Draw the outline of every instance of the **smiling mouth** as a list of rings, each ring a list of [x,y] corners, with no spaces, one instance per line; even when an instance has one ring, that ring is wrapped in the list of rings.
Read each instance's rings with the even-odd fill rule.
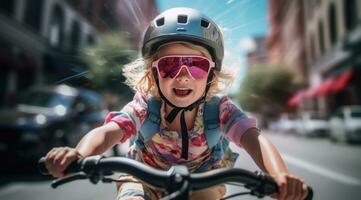
[[[192,89],[186,88],[173,88],[173,90],[176,96],[179,97],[185,97],[189,95],[192,91]]]

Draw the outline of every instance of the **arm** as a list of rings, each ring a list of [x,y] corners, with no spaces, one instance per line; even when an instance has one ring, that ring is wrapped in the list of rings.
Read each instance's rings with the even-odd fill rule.
[[[289,173],[279,153],[272,143],[266,138],[261,135],[257,129],[252,128],[247,130],[241,138],[240,143],[261,169],[266,172],[273,176],[282,173]]]
[[[85,135],[80,141],[76,147],[76,149],[81,156],[84,157],[92,155],[102,154],[103,153],[114,145],[118,142],[119,142],[123,135],[123,131],[116,122],[109,122],[109,123],[94,129]]]
[[[64,171],[70,163],[80,158],[92,155],[101,154],[103,153],[121,139],[123,135],[123,132],[119,125],[115,122],[110,122],[102,126],[94,129],[85,135],[78,144],[76,148],[64,147],[60,147],[54,148],[50,151],[49,151],[45,157],[45,164],[49,172],[55,177],[61,177],[65,176]]]
[[[118,142],[124,142],[133,135],[136,134],[146,116],[147,110],[147,104],[144,98],[138,94],[137,94],[131,102],[124,106],[122,110],[118,112],[110,112],[106,117],[104,125],[94,129],[85,135],[75,148],[63,147],[54,148],[45,155],[45,163],[47,168],[52,175],[56,177],[60,177],[64,176],[64,171],[71,162],[80,158],[103,153],[108,149]]]
[[[282,199],[280,200],[289,199],[297,199],[295,200],[304,199],[307,195],[307,185],[299,177],[289,174],[285,164],[282,159],[279,153],[273,144],[269,140],[262,136],[256,128],[251,128],[246,131],[240,140],[240,144],[249,154],[260,168],[264,171],[273,176],[279,188],[279,193],[272,195],[273,198]]]

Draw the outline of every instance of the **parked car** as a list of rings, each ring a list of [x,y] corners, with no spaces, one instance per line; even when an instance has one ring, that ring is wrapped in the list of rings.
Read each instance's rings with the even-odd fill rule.
[[[282,114],[278,121],[277,121],[270,123],[270,129],[277,132],[290,133],[295,133],[295,132],[297,128],[298,120],[296,116],[294,115],[283,113],[285,114]]]
[[[17,159],[26,159],[33,160],[44,154],[54,146],[74,146],[84,134],[93,128],[103,123],[106,112],[102,107],[102,98],[98,93],[88,90],[71,87],[64,85],[59,85],[35,89],[27,92],[20,96],[14,107],[0,110],[0,154],[2,158]]]
[[[361,106],[346,106],[338,109],[331,117],[329,121],[330,129],[330,137],[332,141],[351,142],[360,142],[361,140]]]
[[[329,132],[328,121],[326,117],[318,114],[315,112],[309,111],[305,111],[307,112],[302,112],[299,116],[299,118],[297,126],[297,133],[301,135],[308,136],[328,136]]]

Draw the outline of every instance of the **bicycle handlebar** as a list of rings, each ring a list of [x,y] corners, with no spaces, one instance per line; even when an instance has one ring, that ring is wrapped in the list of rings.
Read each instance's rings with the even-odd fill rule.
[[[107,158],[100,156],[90,156],[74,162],[66,169],[66,172],[71,174],[79,172],[84,172],[87,176],[88,179],[90,175],[98,174],[98,179],[91,181],[95,184],[99,179],[99,174],[101,175],[107,172],[116,172],[127,173],[151,185],[161,188],[169,188],[172,184],[170,181],[180,182],[186,179],[189,183],[189,187],[193,190],[198,190],[225,183],[230,182],[242,183],[247,188],[253,192],[253,195],[260,196],[269,195],[278,192],[278,186],[271,176],[261,173],[256,173],[241,169],[235,168],[230,168],[218,169],[202,173],[189,173],[187,167],[181,166],[173,167],[166,171],[153,168],[137,161],[128,158],[114,157]],[[45,159],[41,158],[39,161],[39,171],[44,175],[48,175],[49,173],[45,165]],[[308,187],[308,195],[305,199],[309,200],[313,198],[313,191],[311,187]]]

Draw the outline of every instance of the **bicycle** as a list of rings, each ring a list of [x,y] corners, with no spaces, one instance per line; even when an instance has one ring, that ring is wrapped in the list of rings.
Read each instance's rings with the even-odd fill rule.
[[[54,180],[51,185],[54,188],[72,181],[83,179],[88,179],[95,184],[102,180],[103,183],[118,182],[110,176],[117,172],[129,174],[146,183],[159,188],[163,188],[166,192],[167,196],[163,197],[162,200],[184,200],[189,199],[189,193],[190,191],[203,189],[223,183],[238,183],[233,185],[235,185],[247,188],[249,192],[242,192],[227,196],[221,199],[227,199],[243,195],[253,195],[259,198],[272,194],[278,191],[278,187],[272,177],[261,172],[252,172],[247,170],[236,168],[230,168],[218,169],[202,173],[190,173],[186,166],[172,166],[169,170],[165,171],[153,168],[137,161],[128,158],[120,157],[91,156],[79,160],[72,163],[66,170],[70,175],[60,179]],[[39,170],[44,176],[49,174],[45,165],[45,158],[39,160]],[[313,196],[313,189],[308,185],[308,195],[305,200],[311,200]]]

